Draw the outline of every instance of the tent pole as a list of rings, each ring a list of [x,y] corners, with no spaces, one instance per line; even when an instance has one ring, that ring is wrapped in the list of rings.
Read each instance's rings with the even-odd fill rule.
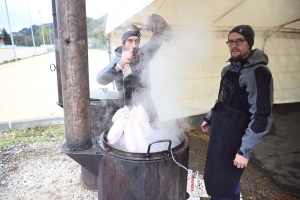
[[[300,18],[293,20],[289,22],[283,24],[279,26],[278,26],[276,30],[272,32],[272,31],[274,28],[270,30],[267,30],[265,33],[273,32],[269,34],[265,34],[268,35],[264,38],[264,42],[262,50],[264,52],[265,45],[267,41],[267,39],[275,33],[277,32],[285,26],[296,22],[299,21],[300,21]]]
[[[221,19],[227,15],[235,9],[246,1],[247,0],[243,0],[236,5],[230,9],[218,18],[211,24],[213,25],[214,24]]]
[[[110,34],[107,34],[107,40],[106,38],[107,42],[108,50],[109,58],[109,62],[111,62],[111,54],[110,39]],[[112,82],[113,87],[113,91],[116,91],[115,81]]]

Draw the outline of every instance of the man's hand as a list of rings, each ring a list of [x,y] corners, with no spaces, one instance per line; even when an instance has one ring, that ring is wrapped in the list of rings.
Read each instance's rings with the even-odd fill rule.
[[[148,30],[152,30],[153,34],[160,37],[166,42],[167,42],[171,41],[173,37],[173,33],[172,30],[165,20],[159,15],[155,14],[150,15],[152,16],[147,16],[144,22],[144,24],[143,28]]]
[[[152,18],[151,14],[150,16],[147,16],[144,22],[143,28],[147,30],[152,30],[153,32],[153,30],[155,26],[155,25],[152,19]]]
[[[131,47],[131,49],[127,51],[123,51],[121,57],[120,64],[122,68],[123,69],[124,69],[127,63],[128,65],[133,57],[133,50]]]
[[[203,132],[208,132],[210,128],[210,125],[205,121],[203,121],[202,125],[201,123],[201,128]]]
[[[161,16],[156,14],[152,14],[151,16],[147,16],[144,22],[144,28],[148,30],[152,30],[154,34],[162,34],[163,30],[168,26],[166,22]]]
[[[243,168],[247,167],[247,166],[249,159],[246,158],[241,155],[240,155],[237,153],[235,158],[233,162],[234,165],[238,168]]]
[[[131,68],[129,64],[130,64],[131,60],[133,57],[133,50],[131,47],[131,49],[127,51],[123,50],[121,57],[121,58],[120,62],[116,64],[115,69],[117,71],[118,71],[122,70],[124,75],[124,77],[125,77],[131,74],[132,72]]]

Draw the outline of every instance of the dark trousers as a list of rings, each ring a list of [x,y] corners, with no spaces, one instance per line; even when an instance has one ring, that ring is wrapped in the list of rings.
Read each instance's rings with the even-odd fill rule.
[[[240,183],[239,183],[236,189],[235,194],[232,198],[228,199],[229,198],[223,198],[213,197],[212,196],[210,200],[240,200]]]

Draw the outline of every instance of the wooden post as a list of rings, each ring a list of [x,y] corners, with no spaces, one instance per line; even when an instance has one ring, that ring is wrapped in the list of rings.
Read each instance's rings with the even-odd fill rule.
[[[58,28],[58,43],[60,59],[61,75],[64,115],[66,140],[66,145],[69,150],[83,150],[92,146],[91,137],[90,106],[89,82],[88,67],[88,55],[87,36],[86,13],[86,4],[85,0],[56,0],[56,5]]]

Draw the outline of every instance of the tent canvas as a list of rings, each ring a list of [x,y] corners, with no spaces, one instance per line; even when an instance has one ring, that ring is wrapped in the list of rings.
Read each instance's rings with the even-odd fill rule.
[[[158,0],[152,1],[146,0],[126,1],[133,2],[140,5],[138,13],[136,7],[132,12],[128,6],[126,12],[133,14],[127,19],[123,18],[116,23],[113,19],[117,19],[121,17],[117,11],[108,13],[107,31],[110,37],[110,51],[121,45],[122,27],[130,23],[135,24],[141,28],[145,17],[154,13],[161,15],[174,30],[174,39],[170,42],[164,43],[150,64],[152,91],[152,96],[158,111],[159,117],[161,121],[202,114],[208,112],[217,98],[221,71],[226,65],[230,55],[226,44],[228,32],[235,26],[241,24],[249,24],[254,28],[256,36],[253,48],[258,48],[265,51],[269,58],[268,66],[272,72],[274,81],[274,97],[275,103],[300,102],[300,0],[237,0],[225,1],[211,0],[207,1],[201,0]],[[152,34],[148,31],[142,30],[142,37],[141,46]]]

